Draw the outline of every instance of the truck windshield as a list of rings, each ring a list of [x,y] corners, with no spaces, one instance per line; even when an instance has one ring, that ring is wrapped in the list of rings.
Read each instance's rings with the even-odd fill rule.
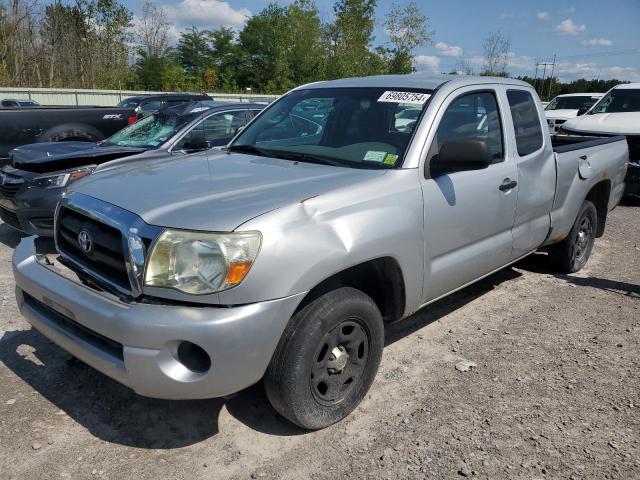
[[[104,145],[114,145],[126,147],[153,149],[159,148],[161,145],[172,137],[198,114],[178,115],[168,110],[164,110],[139,120],[133,124],[119,131],[104,142]]]
[[[599,97],[581,96],[574,96],[570,97],[555,97],[544,110],[560,110],[565,109],[572,110],[576,110],[584,108],[589,108],[596,103]]]
[[[297,90],[288,94],[273,104],[243,131],[228,148],[228,150],[300,161],[356,168],[392,168],[400,166],[414,130],[433,91],[398,87],[394,89],[376,88],[325,88]]]
[[[616,88],[605,95],[589,113],[591,114],[610,113],[639,112],[640,110],[640,89],[634,89]]]

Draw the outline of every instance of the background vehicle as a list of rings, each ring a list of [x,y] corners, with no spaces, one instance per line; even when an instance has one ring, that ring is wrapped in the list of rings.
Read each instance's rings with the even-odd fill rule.
[[[401,75],[323,81],[295,89],[271,105],[230,142],[226,155],[193,154],[178,162],[143,162],[95,174],[76,183],[57,209],[55,239],[60,257],[39,255],[34,237],[23,239],[13,258],[18,306],[36,329],[83,361],[146,396],[176,399],[223,396],[240,390],[263,379],[268,397],[277,411],[301,427],[315,430],[341,420],[361,402],[374,379],[382,356],[385,326],[545,246],[558,270],[574,273],[586,264],[596,237],[603,235],[609,209],[614,208],[622,193],[628,150],[623,137],[580,142],[580,138],[566,137],[554,148],[539,101],[531,85],[509,78]],[[327,116],[317,130],[291,119],[299,104],[316,100],[332,103]],[[397,123],[396,114],[410,106],[422,111],[412,131]]]
[[[640,83],[630,83],[616,86],[612,89],[584,115],[565,123],[558,133],[564,135],[574,135],[593,137],[609,137],[619,135],[626,135],[629,149],[629,169],[625,180],[626,184],[625,196],[640,196]]]
[[[37,107],[41,105],[34,100],[24,99],[5,99],[0,101],[0,105],[2,108],[31,107]]]
[[[211,100],[210,96],[198,94],[163,94],[133,97],[124,100],[116,107],[17,107],[0,110],[0,167],[8,163],[8,151],[16,147],[37,142],[80,141],[96,142],[105,139],[124,127],[151,112],[163,108],[197,100]]]
[[[0,215],[7,224],[31,234],[53,236],[53,218],[56,205],[63,196],[68,185],[94,171],[118,166],[124,162],[146,159],[177,158],[186,154],[225,146],[240,128],[262,109],[263,105],[246,103],[237,104],[209,101],[198,101],[167,108],[159,112],[153,113],[100,142],[74,142],[40,143],[22,146],[11,151],[12,166],[6,166],[0,170]]]
[[[545,108],[545,113],[550,133],[555,134],[562,124],[567,120],[582,115],[588,111],[604,94],[598,93],[578,93],[574,94],[557,95]]]
[[[134,109],[110,107],[19,107],[15,108],[0,109],[0,167],[8,163],[8,152],[15,147],[36,142],[81,141],[100,141],[136,120],[136,115]]]
[[[125,98],[117,106],[121,108],[132,108],[139,116],[144,116],[152,112],[160,110],[167,107],[170,107],[193,101],[213,100],[209,95],[203,94],[179,93],[173,94],[142,95]]]

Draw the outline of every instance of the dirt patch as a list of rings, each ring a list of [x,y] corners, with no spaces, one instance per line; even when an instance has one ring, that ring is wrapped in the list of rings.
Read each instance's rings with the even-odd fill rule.
[[[543,255],[535,255],[421,311],[410,318],[389,328],[382,367],[367,399],[346,421],[319,432],[305,433],[278,417],[270,407],[259,384],[230,399],[174,402],[145,399],[70,357],[33,329],[20,317],[14,299],[10,255],[20,236],[0,223],[0,479],[108,478],[112,479],[313,478],[477,478],[640,479],[640,206],[623,206],[612,212],[605,237],[597,241],[586,269],[575,275],[551,275]],[[455,368],[463,359],[475,364],[464,371]]]

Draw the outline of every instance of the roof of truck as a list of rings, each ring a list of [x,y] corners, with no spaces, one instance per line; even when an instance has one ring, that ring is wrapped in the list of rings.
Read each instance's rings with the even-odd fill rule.
[[[640,89],[640,83],[628,83],[624,84],[620,84],[614,87],[616,89]]]
[[[516,79],[500,77],[480,76],[446,75],[429,75],[421,73],[412,73],[414,74],[396,75],[383,75],[363,77],[355,77],[311,83],[297,88],[324,88],[357,87],[406,88],[418,88],[432,90],[436,89],[446,83],[465,85],[474,84],[504,84],[532,88],[530,84]]]
[[[556,98],[559,97],[563,97],[561,98],[568,97],[600,97],[604,96],[604,93],[595,93],[597,92],[591,93],[587,92],[583,92],[581,93],[561,94],[557,95]]]

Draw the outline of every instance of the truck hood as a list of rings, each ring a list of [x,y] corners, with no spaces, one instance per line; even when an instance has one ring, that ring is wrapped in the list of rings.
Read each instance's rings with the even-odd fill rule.
[[[46,173],[64,170],[89,165],[100,164],[112,160],[125,157],[144,152],[146,149],[114,146],[101,146],[93,142],[45,142],[25,145],[14,149],[10,152],[13,160],[13,166],[17,169],[41,173]]]
[[[212,231],[231,231],[250,219],[288,204],[302,201],[335,189],[371,179],[385,174],[385,170],[364,170],[313,164],[241,154],[209,153],[182,157],[176,160],[171,158],[137,162],[101,172],[97,172],[73,184],[72,190],[113,204],[139,215],[147,224],[184,229]]]
[[[640,112],[625,112],[621,113],[606,113],[586,115],[567,121],[562,127],[576,132],[585,133],[613,134],[622,135],[636,135],[640,134]]]
[[[545,110],[545,114],[546,118],[551,119],[563,119],[576,118],[578,111],[578,109],[559,109],[557,110]]]

